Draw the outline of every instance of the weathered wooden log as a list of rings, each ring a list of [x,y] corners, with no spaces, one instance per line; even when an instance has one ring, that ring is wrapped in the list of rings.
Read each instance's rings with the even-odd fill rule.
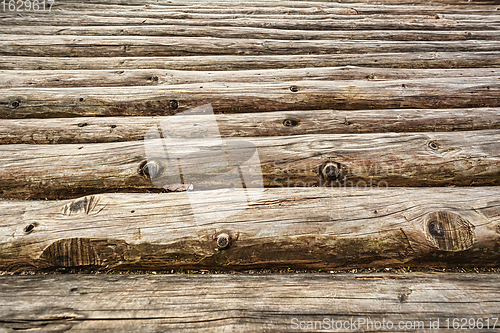
[[[396,30],[400,29],[411,30],[460,30],[464,31],[487,30],[500,30],[500,21],[494,16],[480,16],[470,19],[465,18],[459,19],[439,19],[439,17],[417,17],[407,20],[399,18],[387,19],[367,18],[358,20],[355,16],[348,15],[344,18],[333,18],[322,20],[307,19],[296,20],[292,17],[288,19],[272,19],[251,17],[231,19],[182,19],[182,25],[210,27],[215,26],[239,26],[263,28],[311,30],[340,30],[344,29],[365,30],[373,29],[378,30]],[[132,17],[114,17],[91,15],[85,15],[85,12],[65,15],[56,15],[49,12],[31,16],[19,16],[12,13],[4,16],[0,22],[2,26],[22,25],[45,26],[43,25],[58,26],[83,26],[112,25],[116,26],[127,25],[172,25],[179,24],[180,20],[166,17],[154,18],[143,16],[138,13]]]
[[[333,20],[346,21],[351,20],[380,22],[377,20],[394,21],[432,21],[438,19],[440,24],[446,22],[451,24],[466,22],[475,24],[482,21],[499,22],[499,14],[492,10],[485,15],[472,12],[468,14],[464,12],[457,14],[444,11],[437,12],[436,10],[431,14],[421,14],[410,12],[394,14],[388,13],[367,14],[358,12],[355,8],[345,7],[330,8],[322,12],[313,8],[305,9],[309,12],[296,13],[292,15],[286,12],[264,13],[266,14],[253,13],[249,14],[247,9],[245,13],[209,12],[185,12],[181,10],[174,11],[167,8],[156,7],[152,9],[145,7],[140,8],[127,6],[122,6],[118,8],[109,8],[104,9],[88,6],[84,8],[74,8],[56,7],[51,9],[50,13],[44,12],[39,13],[55,22],[62,17],[83,16],[94,18],[103,17],[145,19],[165,20],[170,23],[174,20],[185,25],[190,24],[192,19],[198,25],[201,19],[205,22],[215,20],[253,19],[262,20],[282,20],[286,22],[291,19],[309,22],[315,20]],[[18,11],[5,11],[5,18],[13,18],[17,16]],[[246,20],[242,22],[243,26]]]
[[[97,268],[124,270],[135,269],[160,270],[184,268],[195,269],[241,269],[271,267],[292,267],[298,269],[345,269],[365,267],[455,267],[498,266],[500,259],[498,248],[500,241],[500,197],[497,187],[479,188],[400,188],[363,190],[357,189],[286,189],[246,190],[246,195],[236,189],[200,192],[193,197],[191,192],[152,194],[103,194],[63,201],[0,201],[2,216],[0,244],[0,269],[9,271],[53,269],[59,267],[93,266]]]
[[[500,69],[495,68],[441,69],[402,69],[370,68],[350,66],[343,67],[331,67],[296,69],[245,70],[237,71],[186,71],[151,69],[123,70],[56,70],[46,71],[18,70],[0,71],[0,87],[4,88],[27,87],[102,87],[144,86],[166,84],[170,85],[192,83],[225,82],[277,82],[302,80],[306,79],[311,80],[409,80],[428,78],[477,77],[500,77]]]
[[[394,132],[437,132],[494,129],[500,129],[500,108],[463,109],[396,109],[374,110],[329,110],[265,112],[244,114],[216,114],[216,121],[221,136],[226,137],[280,136],[306,134],[332,134]],[[169,119],[161,117],[91,117],[36,119],[5,119],[0,122],[0,144],[53,144],[76,143],[98,143],[143,140],[147,130]],[[193,123],[208,123],[210,116],[184,117],[185,128],[190,128]]]
[[[500,38],[497,31],[450,31],[390,30],[363,30],[347,31],[343,30],[327,31],[303,30],[290,30],[248,27],[213,27],[208,28],[199,26],[169,25],[155,25],[153,26],[43,26],[43,30],[38,26],[10,26],[2,29],[2,34],[28,35],[59,35],[114,36],[173,36],[196,37],[241,38],[291,40],[359,40],[434,41],[479,40],[496,40]]]
[[[3,304],[0,310],[1,328],[7,331],[97,331],[120,332],[128,331],[209,332],[258,332],[329,331],[362,332],[370,331],[401,332],[456,332],[452,325],[467,327],[467,331],[495,331],[499,324],[498,315],[500,282],[497,274],[444,274],[330,275],[326,274],[276,275],[224,275],[85,275],[7,276],[0,277],[0,291],[3,296]]]
[[[141,191],[159,189],[165,186],[179,183],[180,176],[198,190],[228,187],[234,172],[242,165],[254,170],[256,175],[262,173],[264,186],[295,187],[313,186],[358,187],[473,185],[499,185],[500,159],[500,130],[466,131],[464,132],[403,134],[399,133],[373,134],[304,135],[235,139],[226,139],[224,148],[206,139],[182,141],[166,140],[163,145],[148,136],[147,141],[92,144],[38,145],[0,145],[0,180],[1,196],[5,198],[66,198],[86,194],[115,191]],[[182,173],[163,156],[172,153],[182,160]],[[244,181],[247,187],[262,187],[262,180],[251,178]],[[193,122],[185,126],[185,133],[190,133],[204,125]],[[152,175],[145,171],[147,157],[156,171]],[[250,159],[257,152],[261,161]],[[215,158],[217,152],[224,152],[224,157]],[[179,147],[183,147],[183,156],[178,156]]]
[[[186,1],[178,0],[174,1],[164,0],[148,0],[142,1],[136,0],[132,1],[122,0],[89,0],[87,3],[91,5],[99,4],[104,5],[117,5],[140,6],[151,5],[174,6],[194,6],[201,7],[206,6],[210,8],[219,7],[229,7],[228,4],[239,6],[264,7],[276,7],[277,1],[244,1],[240,0],[236,1],[224,0],[208,3],[200,0],[190,1]],[[441,7],[447,5],[451,5],[454,7],[471,8],[476,9],[486,6],[492,6],[497,5],[496,0],[475,0],[471,1],[465,0],[441,0],[433,1],[432,4],[424,0],[417,0],[413,1],[407,0],[383,0],[377,1],[377,5],[410,5],[419,4],[425,6],[434,6]],[[337,7],[348,6],[352,3],[359,4],[359,0],[352,0],[346,1],[341,4],[336,2],[332,2],[328,0],[318,0],[314,1],[280,1],[278,5],[294,8],[307,8],[319,6],[324,7]],[[72,1],[64,1],[63,4],[69,3]],[[78,3],[81,7],[81,3],[74,1],[72,3]],[[360,3],[369,5],[371,3]]]
[[[58,35],[54,36],[42,35],[0,35],[0,56],[84,57],[163,56],[216,55],[268,55],[293,54],[368,53],[436,52],[466,52],[473,51],[477,52],[498,51],[500,47],[500,41],[493,40],[480,42],[474,41],[421,41],[401,43],[397,41],[348,41],[326,40],[276,40],[194,37],[124,36],[72,36]]]
[[[165,85],[150,87],[102,87],[80,88],[19,88],[1,89],[0,94],[0,118],[53,117],[84,116],[167,115],[172,114],[205,104],[211,103],[216,113],[233,112],[249,112],[326,109],[434,108],[495,107],[500,106],[498,96],[500,89],[500,77],[443,78],[433,78],[383,81],[369,80],[362,80],[263,82],[246,83],[238,82],[216,82],[176,85]]]
[[[177,57],[104,57],[90,58],[86,57],[78,58],[52,57],[28,57],[6,56],[0,57],[0,69],[7,70],[77,70],[90,69],[101,70],[115,69],[119,70],[130,69],[158,69],[181,70],[237,70],[291,68],[353,66],[393,68],[459,68],[500,67],[500,52],[430,52],[414,53],[345,54],[337,55],[290,55],[268,56],[199,56]]]
[[[278,5],[275,1],[266,2],[262,1],[256,2],[232,2],[230,6],[226,3],[190,3],[174,3],[134,4],[129,3],[120,5],[105,3],[92,3],[90,9],[88,3],[66,2],[55,2],[52,7],[54,11],[63,10],[80,10],[121,11],[133,9],[138,12],[151,11],[167,11],[189,13],[224,14],[270,15],[275,14],[298,15],[349,14],[353,9],[358,14],[386,14],[399,15],[403,14],[422,15],[435,15],[436,13],[459,14],[492,15],[497,15],[496,9],[498,5],[482,3],[479,7],[474,2],[467,6],[454,4],[441,5],[433,3],[405,5],[389,4],[371,4],[358,2],[354,4],[337,2],[291,1],[280,1]]]

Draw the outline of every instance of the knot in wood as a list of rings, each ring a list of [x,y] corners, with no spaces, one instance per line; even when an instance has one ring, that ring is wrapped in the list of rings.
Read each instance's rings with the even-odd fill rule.
[[[326,162],[319,166],[318,171],[318,176],[319,176],[322,183],[325,182],[332,182],[342,179],[344,176],[343,171],[343,167],[340,163],[334,162],[329,162]]]
[[[284,126],[287,127],[294,127],[298,125],[298,121],[291,119],[285,119],[283,123]]]
[[[426,236],[434,246],[443,251],[449,251],[454,252],[463,251],[469,249],[474,245],[475,239],[474,225],[473,225],[467,220],[455,213],[447,211],[437,211],[428,214],[424,221],[424,225]]]
[[[152,179],[158,176],[162,171],[162,167],[160,163],[157,161],[154,160],[150,161],[146,161],[142,162],[139,168],[139,173],[150,179]]]
[[[436,142],[432,141],[429,141],[431,142],[427,142],[429,143],[427,144],[429,148],[433,150],[437,150],[439,147],[439,146]]]
[[[169,108],[172,110],[177,110],[179,106],[179,105],[178,101],[174,100],[170,100],[169,103]]]
[[[20,102],[16,100],[15,100],[10,103],[10,107],[14,109],[19,107],[20,106]]]
[[[229,235],[225,233],[221,233],[217,238],[217,244],[220,249],[225,248],[229,245],[230,239]]]

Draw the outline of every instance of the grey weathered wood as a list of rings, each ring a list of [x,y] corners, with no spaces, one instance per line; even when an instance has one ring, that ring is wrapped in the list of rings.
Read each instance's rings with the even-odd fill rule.
[[[112,11],[120,11],[133,9],[138,12],[167,10],[172,12],[218,14],[223,13],[257,15],[271,14],[304,15],[314,15],[348,13],[353,9],[359,14],[394,14],[433,15],[437,13],[460,14],[498,15],[495,5],[483,3],[479,6],[472,2],[465,4],[446,4],[442,5],[434,3],[403,5],[378,3],[374,4],[357,2],[353,4],[336,2],[294,1],[281,1],[277,3],[273,1],[260,1],[258,2],[231,2],[230,6],[226,3],[203,2],[193,3],[174,3],[156,2],[148,4],[140,3],[128,3],[120,5],[107,3],[91,3],[91,10]],[[61,10],[88,10],[90,6],[86,3],[65,1],[52,4],[54,11]]]
[[[130,1],[124,0],[89,0],[88,5],[122,5],[137,6],[154,5],[186,7],[190,6],[195,7],[199,7],[206,6],[210,8],[219,7],[229,7],[228,4],[235,6],[270,7],[276,7],[278,1],[268,1],[264,0],[248,1],[239,0],[235,1],[227,0],[214,1],[209,3],[201,0],[191,0],[187,1],[181,0],[143,0],[145,1],[137,0]],[[406,5],[421,4],[425,6],[440,8],[446,5],[450,5],[454,8],[460,7],[465,8],[479,9],[483,7],[495,5],[495,0],[475,0],[471,1],[465,0],[438,0],[431,3],[424,0],[406,1],[408,0],[382,0],[377,2],[377,5]],[[359,0],[350,0],[342,3],[332,2],[328,0],[319,0],[314,1],[279,1],[279,5],[294,8],[327,7],[339,7],[352,6],[351,3],[359,4]],[[82,2],[68,0],[62,3],[75,3],[80,7]]]
[[[218,55],[224,54],[231,55],[273,55],[284,54],[379,53],[424,52],[466,52],[473,51],[477,52],[496,51],[500,50],[500,41],[491,40],[479,42],[475,41],[410,41],[403,43],[396,41],[363,41],[311,40],[274,40],[198,37],[123,36],[91,36],[11,35],[0,35],[0,56],[86,57],[161,56]]]
[[[403,30],[337,30],[333,31],[301,30],[291,30],[248,27],[212,27],[208,28],[201,26],[167,25],[140,26],[42,26],[10,26],[2,29],[2,34],[29,35],[76,35],[99,36],[174,36],[197,37],[240,38],[260,38],[294,40],[327,40],[331,39],[360,40],[378,40],[419,41],[443,41],[466,40],[496,40],[500,39],[498,31],[467,31]]]
[[[351,332],[371,331],[386,332],[457,332],[452,328],[453,318],[489,318],[490,329],[466,329],[471,332],[492,331],[494,318],[498,317],[500,278],[495,274],[406,274],[370,275],[288,274],[275,275],[99,275],[4,276],[0,278],[0,291],[3,296],[0,312],[0,327],[5,330],[84,331],[94,330],[112,332],[136,331],[201,332],[278,332],[305,331],[292,324],[303,321],[302,326],[314,325],[313,321],[347,322]],[[371,330],[372,325],[384,322],[394,324],[392,329]],[[370,319],[372,324],[351,327],[351,321],[355,323]],[[412,326],[422,325],[415,329],[404,329],[407,322]],[[430,329],[430,323],[439,320],[436,328]],[[321,329],[333,331],[324,324]],[[445,322],[449,318],[450,329]],[[401,321],[402,329],[397,329]]]
[[[6,56],[0,57],[0,69],[7,70],[52,70],[115,69],[119,70],[128,69],[159,69],[182,70],[232,70],[322,67],[331,67],[352,65],[356,66],[394,68],[457,68],[500,67],[500,52],[411,52],[407,53],[348,54],[334,55],[289,55],[267,56],[199,56],[177,57],[118,57],[74,58],[58,57]]]
[[[500,30],[500,22],[496,16],[477,16],[470,19],[466,17],[459,19],[441,19],[432,16],[414,17],[407,20],[400,18],[370,18],[355,20],[356,16],[348,15],[344,18],[332,18],[321,20],[308,19],[296,20],[292,17],[287,19],[273,19],[249,17],[245,18],[207,19],[186,19],[181,22],[185,25],[210,27],[214,26],[241,26],[263,28],[296,29],[307,30],[340,30],[344,29],[365,30],[370,29],[383,30],[387,29],[394,30],[398,29],[415,30],[460,30],[464,31],[485,30]],[[179,24],[179,20],[166,17],[158,17],[152,18],[147,15],[142,16],[138,13],[132,17],[85,15],[85,12],[65,15],[53,15],[47,12],[37,15],[20,17],[12,13],[6,16],[0,21],[0,25],[10,26],[15,25],[35,25],[41,27],[45,25],[57,25],[61,26],[74,25],[91,26],[104,25],[172,25]]]
[[[85,3],[69,2],[54,3],[53,7],[54,11],[63,10],[83,10],[120,11],[133,9],[137,12],[146,12],[167,11],[184,13],[227,14],[270,15],[275,14],[300,15],[351,14],[353,10],[358,14],[389,14],[434,15],[438,13],[456,14],[499,15],[496,11],[497,6],[483,3],[479,6],[469,2],[468,6],[457,4],[450,4],[440,5],[435,3],[403,5],[378,3],[374,4],[357,2],[353,4],[336,2],[293,1],[267,2],[232,2],[230,7],[225,3],[203,2],[201,6],[200,3],[162,3],[156,2],[152,4],[126,4],[120,5],[105,3],[89,5]]]
[[[175,84],[221,82],[278,82],[300,80],[410,80],[426,78],[479,77],[500,77],[500,69],[494,68],[440,69],[402,69],[370,68],[350,66],[343,67],[330,67],[294,69],[245,70],[237,71],[185,71],[154,69],[118,70],[44,70],[40,71],[24,70],[0,70],[0,87],[4,88],[25,87],[80,87],[141,86],[165,84]]]
[[[395,109],[373,110],[322,110],[265,112],[241,114],[216,114],[216,119],[219,132],[224,137],[278,136],[304,134],[332,134],[355,133],[398,132],[478,130],[500,128],[500,108],[490,108],[460,109]],[[163,122],[168,121],[168,117],[87,117],[40,119],[3,119],[0,123],[0,144],[25,144],[93,143],[143,140],[147,130]],[[188,129],[194,123],[208,123],[207,115],[196,117],[185,117],[185,125]]]
[[[433,78],[383,81],[369,80],[339,80],[335,81],[317,80],[278,82],[254,82],[250,83],[232,82],[216,82],[176,85],[162,85],[150,87],[100,87],[78,88],[19,88],[1,89],[0,94],[0,118],[51,117],[84,116],[167,115],[182,111],[205,104],[211,103],[216,113],[231,112],[253,112],[320,109],[412,108],[483,107],[499,107],[500,77],[489,77],[447,78]]]
[[[500,259],[497,249],[500,238],[500,197],[497,188],[443,188],[333,189],[325,188],[248,190],[244,201],[238,201],[236,189],[196,192],[196,200],[189,199],[187,192],[155,194],[102,194],[64,201],[22,201],[0,200],[0,206],[2,213],[0,248],[0,269],[10,271],[52,269],[58,267],[94,266],[99,269],[135,269],[158,270],[185,268],[240,269],[266,267],[291,267],[299,269],[346,269],[363,267],[398,266],[424,267],[428,266],[455,267],[498,266]],[[223,248],[217,246],[217,237],[223,233],[228,235],[230,244]]]
[[[95,275],[4,276],[0,278],[0,291],[3,296],[0,312],[0,327],[7,331],[39,330],[50,331],[93,331],[122,332],[126,331],[185,332],[273,332],[314,331],[310,329],[297,330],[295,323],[303,322],[301,326],[314,325],[313,321],[347,322],[351,332],[377,331],[382,332],[457,332],[452,328],[453,318],[460,318],[489,319],[490,329],[466,329],[472,332],[493,331],[493,320],[498,317],[500,278],[495,274],[405,274],[371,275],[287,274],[274,275]],[[394,324],[392,329],[375,330],[373,324],[384,322]],[[372,324],[350,327],[351,323],[370,319]],[[404,329],[406,322],[421,328]],[[429,322],[440,322],[431,330]],[[323,325],[324,331],[332,331],[329,326]],[[445,322],[449,318],[450,329]],[[397,329],[401,321],[402,329]]]
[[[171,153],[182,143],[187,155],[182,157],[184,180],[189,176],[196,190],[217,188],[221,186],[211,178],[217,175],[228,183],[226,172],[247,161],[257,150],[261,162],[249,161],[249,167],[261,168],[265,186],[295,187],[312,186],[368,187],[441,185],[499,185],[500,159],[500,130],[486,130],[444,133],[430,132],[407,134],[398,133],[374,134],[300,135],[281,137],[264,137],[226,140],[226,148],[229,155],[238,161],[214,161],[214,151],[223,151],[204,139],[189,141],[189,143],[166,140],[164,150]],[[150,160],[156,161],[160,170],[152,182],[140,171],[146,160],[145,141],[90,144],[30,145],[0,145],[0,185],[2,197],[39,198],[65,198],[85,194],[114,191],[143,191],[178,183],[178,179],[170,173],[178,174],[178,167],[172,169],[162,157],[164,152],[157,149],[149,155]],[[340,163],[337,179],[323,179],[318,176],[318,168],[327,162]],[[203,127],[194,121],[185,125],[184,133],[192,133],[193,129]],[[262,186],[257,179],[246,180],[246,187]],[[157,142],[148,140],[148,147],[157,147]]]

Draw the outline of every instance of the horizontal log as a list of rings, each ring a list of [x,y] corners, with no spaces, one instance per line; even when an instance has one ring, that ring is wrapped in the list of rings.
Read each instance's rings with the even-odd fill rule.
[[[500,240],[500,202],[498,188],[402,188],[362,190],[358,189],[268,189],[264,191],[249,189],[244,194],[240,188],[205,192],[149,194],[102,194],[64,201],[22,201],[0,200],[0,206],[3,213],[0,238],[0,269],[9,271],[54,269],[60,267],[76,267],[89,266],[99,269],[133,270],[202,269],[243,269],[272,267],[276,268],[287,267],[298,269],[346,269],[368,267],[457,267],[498,266],[500,259],[498,248]]]
[[[436,13],[459,14],[490,15],[497,15],[496,9],[498,6],[481,3],[480,7],[470,1],[468,6],[453,4],[442,5],[433,3],[405,5],[389,4],[350,3],[302,1],[280,1],[278,6],[274,1],[261,1],[257,2],[232,2],[230,7],[225,3],[195,3],[161,3],[157,2],[149,4],[140,3],[119,5],[106,3],[94,3],[90,5],[90,10],[113,11],[135,10],[139,12],[150,11],[154,12],[165,10],[184,13],[227,14],[267,15],[276,14],[299,15],[341,14],[353,9],[359,14],[390,14],[435,15]],[[89,10],[89,3],[65,2],[63,3],[55,2],[52,7],[54,11],[61,10]]]
[[[482,326],[485,331],[497,328],[499,290],[500,283],[497,275],[489,274],[447,274],[364,275],[290,274],[286,275],[212,275],[208,276],[164,275],[82,275],[6,276],[0,278],[0,291],[4,297],[0,315],[3,319],[0,327],[7,330],[87,331],[92,330],[114,331],[223,332],[231,331],[244,332],[289,332],[303,328],[329,330],[342,326],[346,332],[375,331],[375,327],[385,326],[385,331],[394,331],[417,332],[427,331],[454,332],[453,324],[461,326],[464,322],[460,318],[471,318],[470,327]]]
[[[195,20],[195,25],[201,20],[205,22],[213,20],[226,20],[243,19],[243,23],[249,18],[260,20],[282,20],[286,22],[291,19],[302,21],[325,20],[337,20],[375,21],[379,20],[392,21],[399,20],[403,21],[436,20],[447,20],[451,23],[459,23],[463,22],[476,23],[483,21],[499,22],[499,14],[494,10],[490,10],[486,15],[473,12],[468,13],[464,12],[457,14],[449,13],[445,10],[426,14],[419,14],[412,12],[394,14],[390,13],[364,14],[351,7],[345,7],[329,8],[325,11],[319,11],[314,8],[309,8],[307,12],[291,14],[287,12],[264,13],[246,12],[242,13],[212,12],[187,12],[156,6],[152,9],[145,6],[138,9],[137,7],[121,6],[121,8],[108,8],[104,9],[88,6],[84,8],[53,7],[50,12],[42,12],[38,13],[47,19],[51,18],[53,22],[57,22],[61,17],[84,16],[93,19],[100,17],[107,18],[111,17],[119,19],[124,18],[166,20],[170,22],[177,20],[179,24],[187,20]],[[15,11],[5,11],[5,18],[15,18],[19,12]]]
[[[0,292],[5,296],[0,313],[2,320],[0,327],[6,330],[86,331],[97,330],[117,332],[141,331],[196,332],[202,331],[219,332],[235,331],[240,332],[288,332],[296,330],[336,330],[334,325],[345,327],[344,332],[378,331],[375,327],[386,327],[382,331],[420,332],[425,331],[456,332],[452,324],[460,326],[466,322],[466,327],[481,327],[486,331],[498,328],[499,282],[497,274],[442,274],[368,275],[288,274],[284,275],[193,275],[80,275],[6,276],[0,277]]]
[[[394,132],[424,132],[496,129],[500,129],[500,108],[479,108],[475,109],[396,109],[374,110],[348,110],[283,111],[242,114],[216,114],[217,126],[222,137],[230,137],[280,136],[306,134],[332,134]],[[143,140],[147,130],[163,122],[168,121],[168,117],[87,117],[40,119],[5,119],[0,122],[0,144],[50,144],[73,143],[99,143]],[[208,123],[211,118],[207,116],[197,116],[194,121],[192,116],[184,118],[186,128],[192,126],[192,123]]]
[[[150,87],[38,88],[19,88],[1,89],[0,94],[0,118],[97,116],[154,115],[169,115],[205,104],[211,103],[217,113],[232,112],[253,112],[322,109],[415,108],[436,108],[495,107],[500,106],[498,96],[500,89],[500,77],[443,78],[433,78],[383,81],[369,80],[345,80],[329,81],[323,80],[243,83],[239,82],[216,82],[176,85],[162,85]]]
[[[198,0],[188,0],[190,1],[177,0],[173,1],[169,0],[146,0],[142,1],[138,0],[131,1],[125,0],[90,0],[86,3],[90,5],[98,4],[115,5],[133,5],[137,6],[152,5],[185,6],[203,6],[208,4],[204,1]],[[495,0],[474,0],[470,1],[466,0],[437,0],[432,2],[432,6],[441,6],[445,5],[460,6],[466,8],[475,8],[487,5],[496,5]],[[229,2],[232,5],[237,5],[271,7],[276,6],[276,1],[265,0],[247,1],[240,0],[236,1],[226,0],[218,0],[209,4],[210,8],[227,6]],[[320,5],[322,6],[337,7],[342,5],[328,0],[316,0],[314,1],[279,1],[280,5],[295,8],[307,8]],[[379,0],[376,4],[398,5],[411,4],[409,5],[418,4],[429,5],[430,3],[424,0]],[[359,3],[359,0],[345,0],[342,4]],[[63,3],[77,3],[81,4],[81,2],[69,0]]]
[[[477,52],[498,51],[500,47],[500,41],[441,41],[437,42],[429,41],[422,41],[401,43],[397,41],[347,41],[325,40],[275,40],[193,37],[119,36],[52,36],[9,35],[0,35],[0,56],[70,57],[97,57],[104,56],[115,57],[132,56],[136,57],[145,56],[178,56],[201,55],[268,55],[291,54],[368,53],[443,52],[466,52],[473,51]]]
[[[0,70],[0,87],[4,88],[27,87],[43,87],[47,88],[62,87],[103,87],[144,86],[167,84],[171,85],[193,83],[224,82],[277,82],[303,80],[409,80],[425,78],[478,77],[500,77],[500,69],[495,68],[453,69],[403,69],[369,68],[350,66],[343,67],[330,67],[295,69],[248,70],[234,71],[184,71],[155,69],[121,70],[48,70],[35,71],[31,70]]]
[[[331,55],[290,55],[268,56],[199,56],[177,57],[102,57],[90,58],[86,57],[76,58],[54,57],[28,57],[6,56],[0,57],[0,70],[6,70],[106,70],[115,69],[119,70],[130,69],[158,69],[181,70],[237,70],[260,69],[294,68],[352,66],[395,68],[457,68],[500,67],[500,52],[412,52],[408,53],[349,54]]]
[[[246,18],[226,19],[182,19],[182,24],[188,26],[240,26],[262,28],[313,30],[340,30],[344,29],[365,30],[373,29],[378,30],[388,29],[393,30],[403,29],[408,30],[460,30],[464,31],[487,30],[500,30],[500,21],[494,16],[478,16],[471,19],[463,18],[458,20],[454,19],[443,19],[432,17],[418,18],[407,20],[396,17],[392,19],[376,18],[357,19],[346,17],[345,19],[335,18],[320,20],[309,19],[296,20],[292,17],[287,19],[271,19],[250,17]],[[113,26],[130,25],[174,25],[179,24],[179,20],[166,17],[154,18],[143,17],[138,13],[132,17],[112,17],[92,15],[86,15],[85,12],[66,15],[53,15],[47,12],[31,16],[19,16],[12,13],[4,16],[0,22],[0,26],[22,26],[29,25],[42,27],[46,25],[54,26],[104,26],[109,25]]]
[[[148,136],[147,141],[87,144],[43,145],[0,145],[0,195],[5,198],[66,198],[86,194],[115,191],[157,191],[166,186],[179,183],[181,178],[187,184],[194,184],[194,190],[201,190],[228,187],[235,171],[242,167],[254,170],[251,177],[245,180],[246,187],[300,187],[309,186],[359,187],[473,185],[499,185],[500,159],[500,130],[419,133],[407,134],[399,133],[373,134],[303,135],[238,139],[225,139],[225,148],[219,147],[220,143],[204,139],[184,141],[166,140],[163,148],[157,140]],[[168,153],[181,160],[183,173],[163,156]],[[195,129],[203,128],[203,124],[188,120],[189,124],[182,131],[192,134]],[[147,157],[154,165],[153,182],[144,170]],[[250,158],[257,152],[260,160]],[[264,180],[258,178],[261,171]],[[226,152],[218,157],[217,152]],[[183,149],[180,157],[179,146]]]
[[[140,26],[124,26],[43,26],[43,29],[37,26],[10,26],[2,29],[2,34],[26,35],[63,35],[98,36],[172,36],[195,37],[238,38],[292,40],[357,40],[436,41],[477,40],[499,40],[498,31],[451,31],[397,30],[344,30],[328,31],[306,30],[286,30],[280,29],[237,27],[211,27],[210,29],[200,26],[168,25]]]

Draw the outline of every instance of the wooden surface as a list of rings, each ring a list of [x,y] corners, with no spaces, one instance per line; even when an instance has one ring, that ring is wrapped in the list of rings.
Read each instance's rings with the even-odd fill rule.
[[[231,137],[282,136],[305,134],[326,134],[406,132],[438,132],[493,129],[500,129],[500,108],[465,108],[463,109],[394,109],[372,110],[318,110],[263,112],[247,114],[215,114],[218,129],[222,137]],[[0,123],[0,144],[50,144],[73,143],[96,143],[143,140],[148,129],[163,122],[168,122],[168,116],[158,116],[154,117],[86,117],[39,119],[3,119]],[[184,116],[184,126],[188,127],[206,122],[211,117],[205,116]]]
[[[406,108],[495,107],[500,106],[498,96],[500,89],[500,77],[447,78],[429,78],[423,79],[378,81],[366,80],[348,80],[336,81],[314,80],[279,82],[220,82],[194,83],[178,85],[164,85],[152,87],[104,87],[82,88],[10,88],[0,90],[0,118],[100,116],[169,115],[205,104],[212,103],[215,113],[234,112],[254,112],[323,109],[329,109]]]
[[[369,68],[350,66],[332,67],[293,69],[247,70],[233,71],[186,71],[151,69],[141,69],[120,71],[114,70],[50,70],[30,71],[6,70],[0,71],[0,87],[4,88],[27,87],[42,87],[46,88],[61,87],[84,87],[88,86],[107,87],[166,85],[170,85],[205,82],[268,82],[299,81],[306,77],[310,79],[331,81],[338,80],[370,80],[374,81],[399,80],[410,80],[426,78],[459,78],[490,77],[496,81],[500,76],[500,69],[494,68],[440,69],[405,69]]]
[[[238,156],[234,161],[225,158],[214,162],[214,151],[224,151],[214,143],[208,143],[206,139],[190,140],[182,160],[182,175],[199,190],[218,188],[222,185],[212,183],[215,176],[224,178],[226,173],[246,163],[251,167],[261,170],[265,187],[327,186],[360,187],[413,186],[459,186],[498,185],[500,168],[500,130],[468,131],[467,132],[378,133],[371,134],[303,135],[279,137],[260,137],[226,140],[225,152],[231,156]],[[178,141],[165,140],[163,148],[158,148],[156,140],[142,141],[87,144],[33,145],[0,145],[0,185],[2,189],[1,198],[60,198],[120,190],[141,191],[178,183],[177,168],[169,167],[163,152],[171,153],[177,149]],[[318,167],[327,162],[339,163],[339,173],[336,179],[322,179],[318,173]],[[155,160],[161,170],[153,179],[154,185],[141,171],[146,159]],[[261,182],[257,179],[245,181],[248,187],[262,186]],[[249,159],[257,151],[260,161]],[[153,149],[148,157],[145,149]],[[170,174],[175,169],[175,175]]]
[[[265,267],[286,267],[314,269],[330,269],[390,266],[416,267],[496,266],[500,259],[498,249],[500,242],[500,198],[496,187],[472,188],[396,188],[363,190],[359,189],[302,188],[288,189],[247,189],[245,200],[238,199],[238,189],[158,194],[104,194],[63,201],[0,201],[0,208],[4,213],[0,230],[0,270],[35,270],[65,267],[93,266],[99,269],[145,269],[154,270],[184,268],[243,269]],[[218,238],[225,233],[228,246],[220,248]]]
[[[373,322],[392,321],[394,329],[370,330],[370,326],[356,326],[343,332],[375,331],[380,332],[457,332],[452,327],[453,318],[490,318],[490,330],[466,329],[471,332],[494,331],[492,321],[498,317],[500,281],[496,275],[417,274],[393,275],[370,275],[287,274],[276,276],[263,275],[255,276],[227,275],[193,276],[180,275],[146,276],[88,276],[68,275],[0,277],[0,292],[3,296],[0,311],[0,328],[6,332],[35,330],[69,332],[98,330],[107,332],[140,331],[197,332],[206,330],[212,332],[261,332],[320,331],[318,325],[316,330],[299,329],[296,325],[302,321],[302,327],[306,328],[309,321],[327,321],[357,322],[369,319]],[[411,321],[411,326],[421,325],[419,329],[404,329],[406,323]],[[430,321],[435,322],[440,318],[434,329],[430,329]],[[322,326],[324,331],[332,331],[326,326]],[[450,330],[445,322],[449,318]],[[403,329],[398,329],[400,321]]]
[[[239,55],[235,56],[228,55],[224,56],[152,57],[116,57],[110,58],[105,56],[88,58],[42,57],[36,57],[4,56],[0,57],[0,69],[13,70],[40,70],[103,69],[107,70],[112,69],[122,70],[127,69],[162,69],[185,70],[237,70],[260,69],[291,68],[354,66],[397,68],[478,68],[482,67],[495,68],[500,67],[500,51],[490,52],[422,52],[396,53],[308,55],[250,56]]]
[[[381,0],[374,3],[315,1],[235,1],[93,0],[85,2],[58,0],[50,13],[2,13],[0,27],[0,198],[73,200],[69,201],[1,201],[3,237],[2,267],[11,270],[93,265],[120,268],[193,267],[256,267],[291,264],[312,267],[351,267],[373,265],[498,265],[498,222],[500,74],[500,13],[496,1],[416,0]],[[159,174],[151,176],[145,169],[144,132],[174,114],[208,103],[213,105],[220,132],[225,137],[241,137],[238,144],[227,140],[228,156],[259,152],[262,174],[267,198],[237,215],[250,228],[235,232],[225,219],[194,229],[178,223],[191,223],[194,218],[185,198],[215,186],[209,176],[228,171],[228,163],[213,163],[212,151],[191,155],[185,166],[194,170],[194,192],[163,194],[104,194],[110,192],[156,192],[190,187],[169,177],[161,158],[148,165]],[[219,231],[240,242],[214,253]],[[205,118],[186,118],[183,128],[187,134]],[[437,186],[441,188],[385,189],[386,186]],[[228,190],[218,190],[213,198],[231,200]],[[365,185],[383,189],[343,194]],[[253,180],[244,183],[250,189],[262,184]],[[165,214],[175,226],[163,225]],[[342,186],[332,190],[312,186],[318,186]]]

